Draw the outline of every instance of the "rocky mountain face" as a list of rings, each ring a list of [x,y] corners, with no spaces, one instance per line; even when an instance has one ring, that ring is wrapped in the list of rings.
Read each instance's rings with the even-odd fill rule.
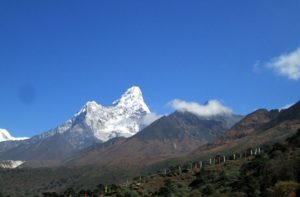
[[[69,165],[75,165],[116,164],[124,164],[128,163],[135,164],[148,164],[159,160],[184,154],[193,150],[199,146],[211,141],[222,134],[234,124],[241,119],[241,116],[237,116],[232,114],[226,114],[210,117],[201,117],[188,112],[175,112],[171,115],[162,117],[135,135],[127,139],[118,141],[105,147],[102,146],[96,147],[76,156],[76,157],[66,163]]]
[[[137,87],[131,87],[124,93],[120,99],[114,102],[112,106],[106,107],[98,104],[94,101],[90,101],[85,104],[78,113],[75,114],[72,118],[56,128],[36,136],[17,144],[5,143],[7,144],[0,144],[5,151],[0,151],[0,159],[27,160],[41,160],[45,159],[50,160],[59,160],[71,155],[76,152],[97,143],[102,143],[116,137],[129,137],[135,134],[143,128],[143,118],[151,112],[144,102],[141,90]]]

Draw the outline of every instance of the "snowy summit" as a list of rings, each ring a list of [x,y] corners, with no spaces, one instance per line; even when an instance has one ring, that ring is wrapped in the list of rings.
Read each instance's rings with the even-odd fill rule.
[[[75,114],[72,118],[56,128],[35,137],[33,139],[42,139],[56,135],[61,135],[71,144],[80,149],[95,141],[104,142],[116,137],[129,137],[135,134],[143,128],[143,120],[146,115],[150,114],[150,111],[144,101],[142,93],[139,87],[133,86],[126,91],[120,98],[112,103],[112,106],[103,106],[94,101],[89,101],[83,106],[79,112]]]

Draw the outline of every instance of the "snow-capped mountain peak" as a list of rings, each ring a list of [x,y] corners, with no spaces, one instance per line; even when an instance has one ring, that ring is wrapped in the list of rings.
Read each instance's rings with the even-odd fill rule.
[[[139,87],[133,86],[126,91],[121,97],[121,98],[114,102],[112,106],[103,106],[94,101],[89,101],[83,106],[79,112],[75,114],[72,118],[56,128],[40,135],[38,138],[46,138],[58,134],[64,135],[64,138],[68,140],[72,145],[81,148],[97,141],[104,142],[115,137],[129,137],[135,134],[143,128],[143,118],[151,112],[144,101],[142,93]]]
[[[0,129],[0,142],[5,141],[9,141],[22,140],[29,139],[26,137],[19,137],[19,138],[11,136],[11,135],[8,131],[4,129]]]
[[[84,113],[84,121],[88,127],[92,130],[96,138],[102,141],[106,141],[112,138],[121,136],[125,137],[129,137],[133,135],[138,132],[141,128],[141,121],[144,116],[151,112],[147,106],[144,101],[142,93],[139,87],[133,86],[126,91],[117,101],[113,102],[113,106],[104,107],[100,105],[94,101],[90,101],[85,104],[81,111],[81,117]]]
[[[148,113],[150,113],[150,111],[146,104],[145,104],[142,93],[139,87],[135,86],[132,86],[134,87],[129,88],[122,96],[120,99],[113,102],[113,105],[121,107],[131,108],[138,109],[138,108],[143,110]]]
[[[95,101],[88,101],[81,109],[76,115],[78,115],[84,112],[91,112],[99,110],[103,107]]]

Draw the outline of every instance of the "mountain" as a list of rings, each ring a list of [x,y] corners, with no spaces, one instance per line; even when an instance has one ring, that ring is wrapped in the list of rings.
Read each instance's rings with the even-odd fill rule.
[[[279,110],[273,110],[269,111],[265,109],[260,109],[251,113],[246,116],[235,125],[222,136],[222,140],[227,139],[236,139],[241,138],[250,134],[263,125],[269,122],[275,118],[279,115]]]
[[[263,129],[269,128],[287,121],[295,121],[300,120],[300,100],[293,105],[286,109],[284,109],[280,110],[280,112],[277,117],[273,119],[268,124],[267,123]]]
[[[146,128],[135,136],[142,140],[168,139],[181,139],[181,140],[185,137],[195,140],[199,140],[207,142],[221,135],[243,117],[231,114],[224,114],[208,117],[199,116],[189,112],[181,112],[177,111],[167,116],[163,117],[153,124]]]
[[[260,109],[253,112],[248,115],[235,125],[222,136],[222,140],[236,139],[244,137],[253,134],[265,131],[271,128],[278,126],[283,123],[286,122],[290,122],[296,120],[300,120],[300,101],[286,109],[280,110],[275,109],[269,111],[265,109]]]
[[[266,144],[270,144],[280,142],[290,136],[296,133],[300,126],[300,101],[287,109],[281,110],[271,110],[261,109],[254,112],[248,115],[226,132],[220,137],[208,144],[201,146],[192,152],[189,157],[197,158],[202,157],[220,152],[231,152],[244,150],[248,148],[260,146]]]
[[[203,117],[187,112],[181,112],[177,111],[168,116],[165,116],[157,120],[147,127],[145,128],[135,135],[127,139],[120,140],[116,143],[112,143],[105,147],[101,146],[95,147],[78,155],[66,164],[71,165],[118,164],[148,164],[159,160],[184,154],[193,150],[199,146],[211,141],[220,136],[234,124],[241,119],[241,117],[233,114],[226,114],[210,117]]]
[[[29,138],[26,137],[15,137],[11,136],[11,135],[8,131],[4,129],[0,129],[0,142],[7,141],[11,141],[24,140]]]
[[[139,87],[131,87],[125,92],[119,100],[113,102],[113,106],[105,107],[98,104],[94,101],[87,102],[80,111],[73,116],[74,117],[58,127],[36,137],[39,139],[44,139],[58,134],[63,136],[72,145],[80,148],[80,149],[90,145],[90,141],[100,142],[104,142],[115,137],[130,137],[139,131],[142,127],[142,121],[144,116],[150,113],[150,111],[143,99],[142,93]]]
[[[24,141],[19,144],[9,144],[1,145],[6,147],[5,151],[0,152],[0,159],[23,160],[59,160],[71,155],[78,151],[97,143],[102,143],[116,137],[129,137],[135,134],[144,127],[143,120],[150,112],[150,111],[144,101],[140,87],[135,86],[128,89],[119,100],[115,101],[112,106],[106,107],[98,104],[94,101],[90,101],[85,104],[78,113],[77,113],[69,120],[58,127]]]
[[[197,161],[206,160],[215,155],[231,155],[235,153],[244,153],[247,149],[260,147],[263,153],[273,150],[272,157],[280,159],[276,163],[278,170],[271,168],[263,168],[269,169],[273,172],[286,172],[286,168],[281,167],[284,160],[287,169],[299,169],[293,164],[291,168],[291,160],[296,154],[286,154],[287,158],[283,158],[278,150],[284,151],[284,147],[276,142],[283,142],[288,138],[291,144],[298,145],[299,140],[291,136],[300,129],[300,101],[286,110],[258,110],[244,117],[232,115],[225,115],[209,117],[203,117],[187,112],[177,112],[159,119],[129,138],[119,137],[113,138],[103,143],[98,143],[81,150],[64,161],[65,166],[61,166],[57,168],[26,168],[11,170],[0,170],[0,177],[4,177],[0,185],[3,191],[13,191],[17,189],[11,183],[19,183],[23,188],[17,191],[22,194],[26,192],[40,193],[42,191],[64,191],[70,187],[76,188],[78,191],[82,189],[94,188],[101,183],[105,185],[112,183],[125,183],[126,179],[130,182],[131,178],[153,172],[158,178],[158,184],[163,184],[161,179],[169,179],[170,176],[158,175],[156,171],[163,171],[171,165],[173,170],[180,169],[176,166]],[[39,167],[45,162],[47,167],[51,161],[41,161],[40,162],[32,161],[26,162],[20,167]],[[215,166],[219,168],[228,169],[228,164]],[[239,159],[235,162],[242,162],[249,163],[248,159]],[[180,182],[184,176],[173,174]],[[153,187],[152,183],[145,179],[149,187]],[[145,188],[143,183],[138,185],[141,189]],[[253,165],[251,164],[249,169],[253,171]],[[235,179],[229,180],[231,184]],[[190,164],[184,166],[190,168]],[[181,173],[185,173],[183,167]],[[237,170],[234,176],[239,174]],[[225,180],[224,177],[217,180]],[[257,170],[263,169],[258,166]],[[210,167],[205,170],[211,171]],[[275,149],[270,145],[274,144]]]

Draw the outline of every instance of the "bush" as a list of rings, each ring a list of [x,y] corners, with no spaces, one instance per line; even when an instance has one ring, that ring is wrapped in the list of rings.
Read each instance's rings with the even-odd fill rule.
[[[208,184],[202,189],[202,193],[206,195],[210,195],[214,194],[214,189],[213,185],[209,184]]]
[[[286,197],[292,194],[295,194],[296,196],[296,192],[299,187],[299,184],[297,182],[291,181],[278,181],[274,186],[267,189],[267,192],[268,196],[273,197]]]

